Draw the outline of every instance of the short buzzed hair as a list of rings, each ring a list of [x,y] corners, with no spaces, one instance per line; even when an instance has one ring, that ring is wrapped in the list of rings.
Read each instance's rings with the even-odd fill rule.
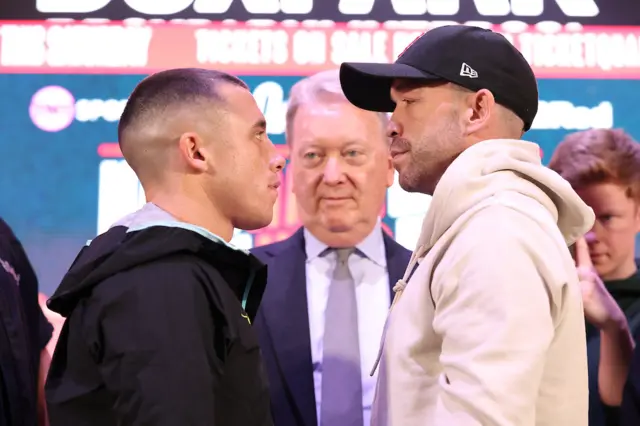
[[[180,68],[162,71],[154,74],[144,79],[135,87],[128,100],[119,121],[118,128],[118,138],[121,144],[124,133],[130,127],[134,127],[139,123],[151,117],[155,117],[168,107],[178,104],[186,104],[203,100],[208,101],[219,98],[216,92],[216,84],[223,82],[233,84],[248,89],[247,85],[241,79],[226,73],[213,70],[194,68]]]
[[[290,144],[293,122],[298,109],[303,105],[307,104],[316,103],[342,101],[350,103],[345,96],[341,86],[338,69],[332,69],[317,73],[299,81],[291,88],[286,115],[286,139],[288,144]],[[386,128],[389,121],[389,117],[387,113],[379,112],[375,113],[380,120],[382,133],[386,138]]]
[[[142,80],[135,88],[128,99],[118,124],[118,139],[121,151],[132,168],[138,173],[141,165],[136,158],[141,154],[133,147],[129,145],[129,139],[137,137],[145,127],[164,122],[169,118],[169,114],[175,114],[177,108],[187,108],[196,104],[199,108],[203,104],[217,101],[224,102],[218,93],[216,86],[222,83],[227,83],[248,89],[247,85],[237,77],[220,71],[195,68],[179,68],[162,71],[151,75]]]

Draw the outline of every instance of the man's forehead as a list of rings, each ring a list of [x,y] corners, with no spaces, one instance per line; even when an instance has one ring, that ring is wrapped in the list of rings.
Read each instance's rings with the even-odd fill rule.
[[[360,109],[346,101],[328,103],[317,102],[302,104],[293,118],[292,134],[290,136],[300,140],[302,145],[306,143],[316,143],[328,140],[335,142],[340,141],[344,143],[358,142],[362,144],[376,141],[378,136],[383,137],[385,129],[377,113]]]
[[[262,116],[263,119],[262,112],[258,106],[255,99],[250,91],[242,87],[229,84],[225,84],[218,92],[218,94],[222,99],[224,106],[228,111],[247,119],[256,120]]]

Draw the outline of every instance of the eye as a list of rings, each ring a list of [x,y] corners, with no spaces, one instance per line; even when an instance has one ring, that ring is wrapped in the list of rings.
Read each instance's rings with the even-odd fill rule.
[[[266,135],[266,131],[264,130],[259,130],[261,131],[257,131],[255,135],[257,137],[255,138],[261,139]]]
[[[355,157],[361,154],[360,153],[360,152],[356,150],[349,150],[345,152],[348,157]]]
[[[597,215],[597,221],[600,223],[605,226],[609,226],[613,223],[615,223],[613,219],[616,217],[612,214],[599,214],[601,215]]]
[[[318,156],[318,154],[314,152],[306,152],[303,157],[306,159],[312,160],[317,158]]]
[[[403,98],[403,99],[400,101],[406,105],[410,105],[416,102],[415,101],[415,100]]]

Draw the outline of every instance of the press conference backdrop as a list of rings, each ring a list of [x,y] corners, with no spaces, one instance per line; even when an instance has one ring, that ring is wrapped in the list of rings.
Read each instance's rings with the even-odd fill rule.
[[[117,123],[129,93],[146,74],[166,67],[201,66],[226,70],[240,76],[249,85],[267,119],[269,135],[286,156],[284,136],[287,96],[292,85],[306,74],[335,67],[344,60],[391,62],[412,39],[438,22],[415,21],[359,22],[342,23],[300,22],[157,23],[138,20],[125,22],[0,22],[0,213],[13,227],[29,253],[41,281],[41,292],[51,294],[80,248],[89,239],[144,203],[144,194],[133,172],[121,158],[116,136]],[[585,129],[621,127],[640,140],[640,126],[634,94],[640,93],[640,27],[618,27],[588,19],[589,25],[546,22],[533,25],[530,15],[521,22],[494,23],[480,22],[504,33],[521,49],[539,76],[540,108],[537,119],[525,138],[540,143],[547,162],[557,143],[569,132]],[[382,222],[401,244],[413,249],[422,218],[429,205],[429,196],[405,193],[396,184],[389,190]],[[300,226],[287,172],[274,213],[274,221],[268,228],[254,233],[236,231],[233,243],[246,248],[283,239]]]

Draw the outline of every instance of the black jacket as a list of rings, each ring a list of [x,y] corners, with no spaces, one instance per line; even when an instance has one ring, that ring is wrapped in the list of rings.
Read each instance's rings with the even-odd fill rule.
[[[189,229],[177,226],[154,226],[132,232],[124,227],[115,227],[98,237],[82,250],[49,303],[49,307],[67,318],[54,354],[46,387],[46,393],[51,426],[254,426],[272,425],[267,382],[259,347],[250,322],[256,314],[266,283],[266,267],[253,256]]]
[[[35,273],[22,245],[8,225],[0,218],[0,426],[36,426],[37,420],[38,374],[39,370],[40,354],[50,340],[53,329],[44,316],[38,301],[38,283]]]

